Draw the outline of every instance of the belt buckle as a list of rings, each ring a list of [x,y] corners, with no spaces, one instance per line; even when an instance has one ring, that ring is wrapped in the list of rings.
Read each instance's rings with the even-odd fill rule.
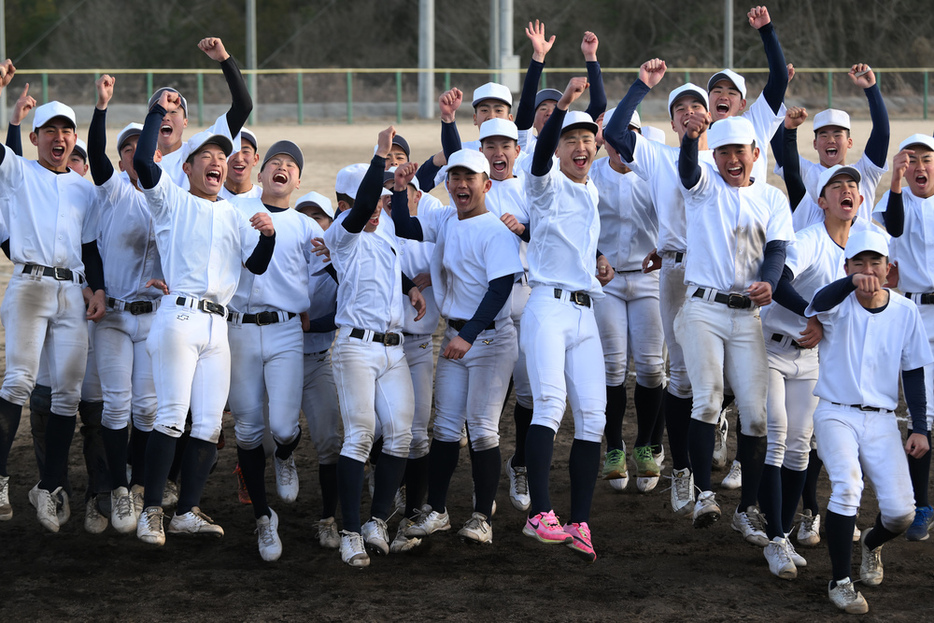
[[[73,279],[69,273],[72,272],[68,269],[59,267],[55,266],[57,267],[52,267],[53,278],[59,281],[69,281]]]
[[[878,408],[864,405],[858,405],[858,407],[860,411],[869,412],[878,412],[879,410]]]
[[[571,292],[569,295],[569,300],[575,304],[583,306],[587,306],[587,295],[583,293],[578,291],[579,292]]]
[[[727,307],[737,309],[743,309],[748,307],[747,298],[743,295],[734,293],[730,293],[727,297]]]
[[[383,342],[385,346],[393,346],[398,345],[402,342],[398,333],[388,333],[384,335],[384,340]]]
[[[218,304],[202,299],[198,302],[198,308],[202,311],[209,313],[223,316],[224,314],[222,307]]]
[[[263,311],[255,314],[255,324],[258,326],[265,326],[273,323],[277,321],[278,319],[274,312]],[[271,316],[276,319],[270,319]]]
[[[125,310],[133,315],[137,315],[150,312],[152,308],[152,304],[144,301],[135,301],[125,305]]]

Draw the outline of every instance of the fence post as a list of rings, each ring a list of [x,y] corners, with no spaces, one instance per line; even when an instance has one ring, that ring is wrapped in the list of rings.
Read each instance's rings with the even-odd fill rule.
[[[198,112],[198,125],[200,126],[204,125],[204,113],[203,80],[203,74],[199,72],[196,74],[197,82],[197,90]]]
[[[444,74],[444,91],[446,91],[450,90],[451,86],[451,76],[450,71],[446,71]]]
[[[397,70],[395,74],[396,86],[396,123],[401,125],[403,116],[402,111],[402,72]]]
[[[827,108],[833,108],[833,76],[831,71],[826,72],[827,86],[828,104]]]
[[[304,109],[303,86],[303,72],[298,70],[297,74],[297,115],[298,125],[304,125],[304,114],[303,107]]]
[[[347,124],[353,124],[353,115],[352,92],[352,72],[348,71],[346,74],[347,105]]]
[[[153,72],[146,72],[146,81],[147,97],[151,96],[153,92]]]
[[[923,78],[923,119],[926,120],[928,119],[928,106],[929,84],[929,72],[927,71],[922,72]]]
[[[684,73],[684,77],[685,83],[689,83],[691,81],[690,77],[690,73],[689,71],[685,71]]]
[[[42,94],[42,100],[43,104],[49,102],[48,87],[48,74],[44,72],[41,74]]]

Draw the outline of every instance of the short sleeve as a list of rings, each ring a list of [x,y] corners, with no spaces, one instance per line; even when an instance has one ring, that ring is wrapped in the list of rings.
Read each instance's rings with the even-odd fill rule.
[[[916,369],[934,362],[929,341],[920,314],[914,305],[905,305],[910,315],[906,332],[905,342],[902,349],[901,368],[904,371]],[[889,296],[901,296],[892,292]]]

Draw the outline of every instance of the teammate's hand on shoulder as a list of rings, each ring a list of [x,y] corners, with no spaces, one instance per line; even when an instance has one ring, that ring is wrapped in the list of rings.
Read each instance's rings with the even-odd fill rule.
[[[602,255],[597,258],[596,266],[597,270],[596,277],[601,286],[605,286],[615,277],[615,272],[605,256]]]
[[[893,158],[891,187],[891,191],[897,193],[901,193],[901,183],[904,178],[906,172],[910,161],[910,156],[915,154],[914,150],[908,149],[903,149],[896,154]]]
[[[418,274],[412,278],[413,283],[417,286],[420,291],[423,291],[432,284],[431,276],[430,272],[424,272]]]
[[[115,83],[115,78],[109,75],[104,74],[95,81],[96,91],[97,89],[98,99],[96,108],[100,110],[105,110],[109,102],[113,96],[113,91]]]
[[[770,18],[768,10],[765,6],[755,6],[746,14],[750,25],[757,30],[770,23]]]
[[[393,139],[396,133],[394,126],[389,126],[389,127],[381,131],[378,136],[377,147],[377,151],[376,155],[386,158],[390,152]]]
[[[250,222],[254,229],[258,230],[263,235],[268,237],[274,235],[275,231],[270,214],[263,212],[258,212],[250,218]]]
[[[556,39],[555,35],[551,35],[550,39],[546,39],[545,34],[545,24],[536,19],[534,24],[530,21],[525,30],[526,36],[530,39],[533,50],[532,59],[538,62],[544,62],[545,57],[552,47]]]
[[[208,37],[203,39],[198,43],[198,47],[208,56],[213,60],[220,62],[225,61],[229,56],[221,39],[216,37]]]
[[[767,305],[772,301],[772,286],[767,282],[758,281],[753,283],[749,288],[748,295],[753,304],[760,307]]]
[[[657,254],[657,249],[653,249],[642,261],[642,272],[647,274],[660,269],[662,264],[662,258]]]
[[[472,345],[458,335],[453,338],[448,344],[441,356],[447,359],[456,360],[462,359],[472,346]]]
[[[14,75],[16,70],[11,60],[7,59],[0,64],[0,89],[4,88],[9,85]]]
[[[86,318],[91,321],[98,322],[104,317],[106,311],[105,300],[105,294],[104,290],[96,290],[90,297],[87,303],[87,309]],[[89,291],[90,287],[85,289]]]
[[[654,88],[661,80],[667,70],[666,61],[656,58],[644,62],[640,67],[638,78],[650,88]]]
[[[868,275],[857,273],[852,275],[852,281],[857,291],[866,294],[872,294],[882,289],[878,278],[874,275]]]
[[[801,338],[797,340],[799,345],[809,349],[817,346],[823,336],[823,326],[815,315],[808,319],[806,327],[804,331],[800,333]]]
[[[912,433],[908,438],[905,445],[905,449],[906,453],[916,459],[924,456],[930,449],[930,445],[925,435],[918,433]]]
[[[709,125],[709,120],[706,115],[692,115],[686,120],[685,125],[686,131],[684,135],[695,141],[706,129]]]
[[[330,251],[325,243],[323,238],[319,237],[315,237],[312,241],[314,252],[316,256],[322,256],[322,262],[326,263],[330,261]]]
[[[524,233],[527,227],[521,223],[513,214],[506,212],[500,218],[501,222],[514,234],[521,237]]]
[[[869,65],[864,63],[858,63],[853,65],[848,73],[848,75],[852,82],[857,86],[864,89],[870,88],[876,84],[876,79],[874,73]]]
[[[411,304],[416,311],[415,321],[421,320],[425,315],[427,308],[426,302],[419,288],[416,283],[416,287],[409,288],[408,296]]]
[[[414,162],[409,162],[397,167],[394,176],[394,190],[398,192],[406,189],[408,185],[412,181],[416,174],[418,169],[418,163]]]
[[[584,56],[586,62],[591,62],[596,61],[597,59],[596,55],[599,43],[597,36],[592,32],[588,31],[584,33],[581,45],[581,50]]]
[[[785,129],[797,129],[807,119],[808,114],[805,108],[796,106],[787,109],[784,124]]]
[[[170,292],[169,288],[167,284],[163,279],[154,278],[147,281],[145,285],[147,288],[152,287],[157,289],[161,291],[164,295],[168,295]]]
[[[580,97],[589,86],[589,84],[586,77],[573,77],[570,80],[557,106],[561,110],[568,110],[569,106]]]
[[[31,96],[28,95],[29,83],[26,83],[22,93],[15,103],[11,116],[10,125],[19,126],[22,121],[37,104],[36,100]]]
[[[462,103],[463,99],[463,94],[461,90],[455,87],[443,93],[439,98],[439,106],[441,114],[441,120],[445,123],[450,123],[454,121],[456,111]]]

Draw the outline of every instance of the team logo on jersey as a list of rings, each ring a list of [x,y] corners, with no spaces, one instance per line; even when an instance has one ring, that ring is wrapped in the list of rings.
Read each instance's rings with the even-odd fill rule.
[[[494,341],[494,339],[485,339],[481,341],[486,345],[489,345],[493,343]]]
[[[177,315],[177,319],[181,321],[186,321],[191,317],[187,314],[183,313]]]

